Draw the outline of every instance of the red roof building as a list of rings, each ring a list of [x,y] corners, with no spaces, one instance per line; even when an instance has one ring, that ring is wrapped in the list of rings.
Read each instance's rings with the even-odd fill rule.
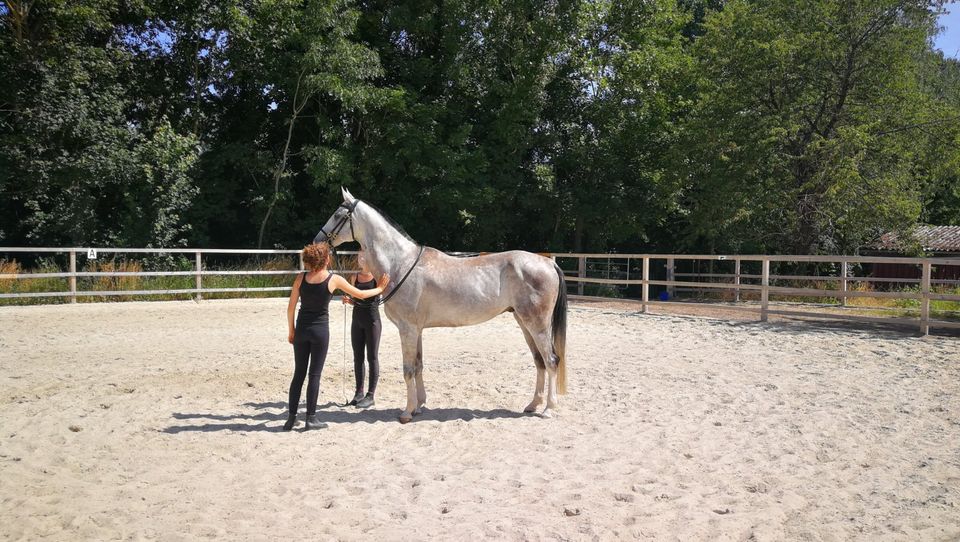
[[[918,247],[927,255],[933,257],[947,257],[960,258],[960,226],[946,226],[920,225],[911,232],[909,238],[903,239],[899,234],[892,232],[884,234],[877,245],[867,253],[871,255],[896,256],[911,255]],[[869,274],[874,277],[920,279],[920,266],[903,264],[873,264]],[[960,266],[952,265],[940,265],[933,268],[932,279],[951,281],[960,280]]]

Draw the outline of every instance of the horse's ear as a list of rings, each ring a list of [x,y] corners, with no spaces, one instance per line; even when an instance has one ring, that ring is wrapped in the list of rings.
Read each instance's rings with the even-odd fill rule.
[[[352,203],[355,199],[346,188],[342,187],[341,188],[343,197],[345,202],[350,203]]]

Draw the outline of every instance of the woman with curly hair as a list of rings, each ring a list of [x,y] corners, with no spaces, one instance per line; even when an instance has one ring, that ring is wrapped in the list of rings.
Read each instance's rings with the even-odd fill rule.
[[[294,349],[295,370],[289,391],[289,408],[288,419],[283,428],[286,432],[294,428],[303,383],[309,371],[309,382],[307,386],[306,429],[317,429],[327,427],[317,419],[316,412],[321,374],[329,344],[328,309],[330,299],[335,291],[340,290],[360,300],[380,295],[389,282],[389,275],[383,274],[372,289],[359,290],[342,277],[327,270],[330,260],[330,246],[326,243],[313,243],[303,248],[302,259],[307,271],[298,275],[293,284],[287,308],[288,338]],[[299,299],[300,309],[295,322],[294,316]]]

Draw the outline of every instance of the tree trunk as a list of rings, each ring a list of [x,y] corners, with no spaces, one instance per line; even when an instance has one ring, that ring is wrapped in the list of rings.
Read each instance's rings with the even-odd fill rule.
[[[297,82],[295,93],[293,99],[293,110],[289,121],[288,132],[285,144],[280,161],[273,175],[274,185],[274,191],[266,212],[260,226],[258,237],[257,248],[262,248],[263,239],[268,222],[273,211],[279,199],[280,193],[280,182],[286,170],[290,149],[294,127],[299,114],[307,102],[307,98],[298,106],[297,102],[299,95],[301,81],[304,74],[301,72]]]

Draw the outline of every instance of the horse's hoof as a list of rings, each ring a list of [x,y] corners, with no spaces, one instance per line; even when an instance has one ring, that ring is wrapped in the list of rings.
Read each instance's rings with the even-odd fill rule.
[[[530,404],[522,411],[525,413],[535,413],[537,410],[539,406],[538,404]]]
[[[423,413],[424,405],[420,405],[413,413],[414,416],[417,416],[422,414]]]
[[[412,421],[412,416],[410,417],[406,417],[402,415],[398,417],[400,424],[406,424]]]
[[[540,416],[543,418],[547,418],[548,419],[553,417],[553,412],[552,410],[548,408],[543,411]]]

